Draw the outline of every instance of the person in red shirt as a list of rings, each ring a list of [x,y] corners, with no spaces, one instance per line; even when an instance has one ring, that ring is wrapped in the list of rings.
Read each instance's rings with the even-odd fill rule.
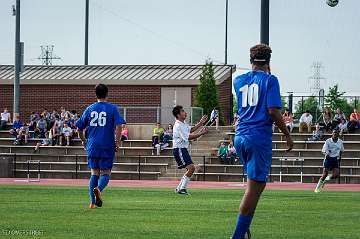
[[[294,121],[292,113],[288,110],[290,109],[286,109],[283,115],[282,116],[283,119],[285,123],[287,128],[288,128],[289,132],[292,132],[293,128],[293,121]]]
[[[360,115],[357,111],[357,109],[354,109],[352,114],[350,115],[350,119],[348,127],[349,132],[353,132],[356,128],[360,128]]]

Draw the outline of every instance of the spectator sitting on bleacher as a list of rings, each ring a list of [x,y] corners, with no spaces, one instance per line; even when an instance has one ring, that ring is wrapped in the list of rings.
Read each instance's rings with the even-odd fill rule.
[[[354,132],[356,128],[360,128],[360,115],[357,111],[357,109],[354,109],[352,114],[350,116],[350,120],[348,126],[348,130],[351,134],[352,133]]]
[[[225,142],[221,142],[220,146],[218,150],[218,155],[217,153],[218,158],[222,164],[228,164],[228,148],[225,144]]]
[[[63,125],[62,131],[61,132],[60,141],[60,145],[64,145],[64,140],[66,140],[66,145],[69,146],[70,146],[70,141],[73,134],[73,132],[71,128],[69,126],[66,121],[65,121]]]
[[[38,121],[36,125],[35,132],[39,138],[44,138],[45,136],[46,131],[47,133],[47,123],[43,116],[44,115],[41,115],[39,120]]]
[[[31,123],[33,128],[35,129],[38,121],[39,119],[39,115],[35,112],[31,112],[31,113],[29,117],[30,123]]]
[[[55,145],[60,143],[60,138],[62,131],[62,127],[59,127],[58,123],[56,122],[59,122],[59,118],[57,121],[56,120],[53,126],[50,130],[50,134],[49,136],[52,142],[52,146],[56,146]],[[57,117],[59,117],[58,115]]]
[[[129,131],[126,125],[127,124],[124,124],[120,127],[122,127],[121,134],[121,141],[125,141],[129,139]]]
[[[162,128],[160,123],[156,123],[156,127],[153,130],[152,142],[152,146],[155,147],[161,143],[163,139],[164,132],[165,132],[164,128]]]
[[[320,141],[322,138],[324,133],[320,126],[320,124],[316,124],[315,129],[313,132],[313,135],[309,138],[306,140],[310,142]]]
[[[52,114],[51,112],[50,119],[53,121],[55,121],[56,117],[58,114],[57,110],[55,109],[53,109]]]
[[[291,133],[293,129],[293,121],[294,121],[292,113],[288,110],[290,109],[285,109],[285,111],[283,115],[282,116],[287,128],[288,128],[289,132]]]
[[[232,141],[231,140],[228,146],[228,157],[231,165],[232,164],[236,164],[234,163],[238,161],[238,158],[235,147],[234,146]]]
[[[347,128],[348,122],[344,119],[342,117],[340,124],[337,125],[337,129],[339,130],[339,135],[342,136],[343,134],[348,132],[348,126]]]
[[[49,123],[51,116],[51,115],[45,107],[42,113],[42,114],[44,118],[47,122],[48,123]]]
[[[19,134],[20,130],[23,125],[23,123],[20,119],[20,116],[18,115],[16,115],[16,117],[14,121],[13,120],[13,125],[11,131],[10,129],[10,134],[14,136],[16,139],[18,134]]]
[[[48,131],[47,133],[46,131],[45,138],[40,141],[42,142],[38,142],[35,147],[34,151],[36,152],[39,148],[41,146],[47,146],[51,145],[50,131]]]
[[[308,129],[307,130],[310,134],[311,130],[311,129],[313,117],[308,110],[303,113],[299,120],[299,132],[302,133],[304,132],[304,129]]]
[[[29,131],[29,126],[31,125],[30,122],[26,122],[20,129],[17,136],[15,141],[14,144],[15,145],[22,145],[23,143],[27,144],[28,143]]]
[[[173,137],[173,125],[171,124],[169,124],[164,134],[163,141],[164,142],[164,146],[162,147],[167,147],[172,139]]]
[[[337,108],[336,112],[333,119],[333,126],[334,130],[341,122],[343,118],[346,122],[346,117],[345,115],[340,108]]]
[[[5,126],[9,123],[11,123],[11,116],[6,107],[2,113],[1,112],[1,117],[0,130],[6,129],[5,128]]]
[[[322,114],[322,118],[323,122],[319,125],[323,126],[326,131],[332,131],[333,128],[332,127],[333,124],[332,119],[333,119],[331,110],[330,110],[327,106]]]

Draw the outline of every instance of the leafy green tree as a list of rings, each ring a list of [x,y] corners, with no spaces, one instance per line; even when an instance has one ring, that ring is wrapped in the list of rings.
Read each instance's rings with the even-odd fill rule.
[[[340,92],[338,86],[338,84],[337,84],[332,87],[329,87],[329,91],[327,95],[325,97],[325,105],[331,109],[334,113],[338,107],[339,108],[346,114],[350,114],[354,106],[353,106],[343,97],[346,92]]]
[[[205,65],[203,66],[201,75],[200,76],[200,84],[197,88],[196,97],[196,106],[198,107],[202,107],[204,111],[204,114],[210,116],[211,112],[214,108],[217,108],[219,112],[220,122],[221,123],[225,122],[224,121],[221,113],[221,109],[219,107],[219,97],[214,76],[214,70],[213,63],[209,60],[207,60]]]
[[[282,110],[284,113],[285,109],[287,109],[288,105],[287,107],[287,100],[285,96],[281,96],[282,106]]]
[[[238,104],[236,95],[233,95],[233,113],[237,113],[238,109]]]
[[[295,115],[298,119],[306,110],[309,110],[313,117],[317,117],[316,116],[320,111],[318,101],[316,97],[314,96],[310,96],[310,97],[300,100],[295,106]]]

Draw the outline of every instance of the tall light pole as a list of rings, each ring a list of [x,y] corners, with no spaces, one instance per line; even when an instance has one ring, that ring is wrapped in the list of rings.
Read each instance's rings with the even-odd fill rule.
[[[20,0],[16,0],[16,3],[15,10],[13,6],[13,16],[14,14],[16,19],[15,40],[15,62],[14,69],[15,67],[14,84],[14,89],[13,110],[13,118],[14,120],[17,115],[19,115],[19,110],[20,90],[20,81],[21,61],[20,38]]]
[[[226,0],[226,7],[225,22],[225,65],[226,65],[228,61],[227,62],[228,54],[228,0]]]
[[[89,0],[84,0],[86,1],[85,12],[85,46],[84,61],[84,65],[88,65],[88,36],[89,20]]]
[[[261,0],[261,14],[260,33],[260,43],[262,43],[268,45],[269,45],[269,1],[271,0]]]

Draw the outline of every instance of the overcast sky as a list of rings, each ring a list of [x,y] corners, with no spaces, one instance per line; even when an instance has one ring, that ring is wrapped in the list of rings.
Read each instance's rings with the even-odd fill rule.
[[[224,63],[224,38],[225,0],[133,0],[129,1],[119,0],[90,0],[89,60],[89,64],[203,64],[208,56],[216,63]],[[270,0],[270,44],[273,50],[272,65],[272,72],[278,76],[282,91],[309,92],[310,88],[309,78],[312,74],[311,64],[315,61],[320,61],[324,65],[320,72],[326,79],[321,82],[324,88],[338,82],[342,90],[360,94],[360,78],[358,74],[360,49],[360,0],[341,0],[338,6],[334,8],[327,7],[325,0]],[[41,64],[36,58],[41,54],[40,45],[55,45],[54,54],[62,58],[53,64],[84,64],[84,0],[22,0],[21,5],[21,40],[25,42],[25,64]],[[229,54],[228,62],[239,67],[249,68],[249,47],[259,42],[260,0],[229,0]],[[14,52],[15,18],[11,14],[11,6],[16,0],[0,0],[0,64],[14,64]]]

